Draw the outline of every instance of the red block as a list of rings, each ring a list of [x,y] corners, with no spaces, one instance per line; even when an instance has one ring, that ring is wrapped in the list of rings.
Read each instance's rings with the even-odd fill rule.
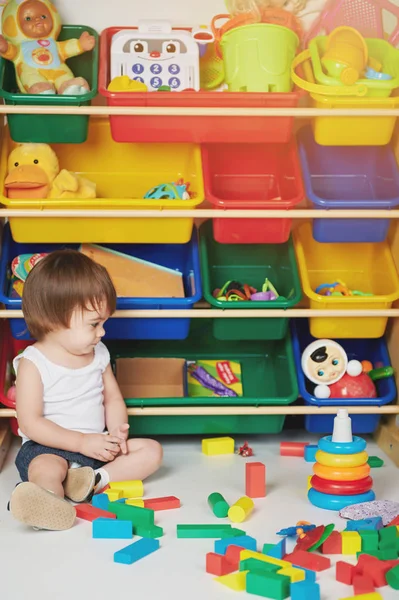
[[[309,552],[301,550],[299,550],[285,556],[284,560],[291,562],[293,566],[302,567],[314,571],[318,572],[323,571],[331,567],[331,563],[330,559],[320,555],[313,554]]]
[[[221,576],[229,574],[235,571],[236,567],[227,561],[226,557],[224,555],[220,555],[212,552],[206,555],[206,572],[217,576]]]
[[[342,537],[340,532],[333,531],[326,541],[322,544],[321,549],[322,554],[342,554]]]
[[[227,547],[225,555],[226,559],[231,565],[235,567],[235,571],[239,569],[240,558],[241,552],[243,552],[244,548],[237,545],[231,545]]]
[[[371,577],[374,587],[379,588],[387,585],[386,578],[386,572],[392,568],[392,563],[395,563],[397,561],[382,561],[375,557],[368,555],[361,555],[359,558],[358,563],[356,567],[356,573],[362,575],[367,575]]]
[[[343,561],[338,561],[336,564],[336,580],[341,583],[349,585],[353,584],[354,577],[356,573],[356,567],[350,564]]]
[[[397,526],[399,526],[399,515],[389,523],[386,527]]]
[[[371,593],[375,592],[375,588],[374,586],[372,576],[364,574],[363,575],[355,574],[353,580],[354,596],[359,595]]]
[[[76,512],[77,517],[91,522],[98,518],[103,518],[116,519],[116,515],[107,511],[94,507],[89,504],[79,504],[75,506]]]
[[[180,508],[181,504],[179,498],[172,496],[164,497],[144,500],[144,507],[152,510],[157,511],[167,510]]]
[[[246,496],[253,498],[261,498],[266,496],[266,468],[264,464],[259,462],[247,462],[246,465]]]
[[[283,456],[300,457],[304,457],[304,450],[305,446],[309,445],[309,443],[301,442],[280,442],[280,455]]]

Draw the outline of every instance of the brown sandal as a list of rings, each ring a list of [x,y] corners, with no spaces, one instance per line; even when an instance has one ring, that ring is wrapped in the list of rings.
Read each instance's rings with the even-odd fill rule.
[[[96,479],[96,475],[94,471],[91,467],[80,467],[78,468],[73,468],[68,470],[67,476],[63,483],[65,496],[73,502],[78,503],[88,501],[92,495],[95,487]]]
[[[14,490],[11,496],[10,503],[10,510],[13,516],[19,521],[34,528],[55,531],[60,531],[69,529],[73,526],[76,516],[75,508],[64,499],[49,491],[31,482],[25,482],[18,485]]]

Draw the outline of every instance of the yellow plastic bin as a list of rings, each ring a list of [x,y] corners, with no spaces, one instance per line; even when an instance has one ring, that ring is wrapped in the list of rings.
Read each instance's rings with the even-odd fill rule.
[[[107,210],[192,210],[204,200],[204,192],[200,146],[193,144],[126,144],[113,142],[108,119],[93,119],[90,127],[88,140],[80,145],[64,144],[52,145],[59,159],[60,168],[76,172],[96,183],[99,198],[86,200],[78,199],[10,199],[4,196],[4,187],[0,198],[0,202],[8,208],[20,210],[28,209],[53,210],[71,209],[80,210],[105,210],[104,217],[98,218],[85,217],[69,218],[33,218],[29,217],[9,218],[13,237],[17,242],[34,243],[166,243],[181,244],[190,242],[194,218],[178,218],[174,219],[106,217]],[[144,195],[154,186],[164,183],[174,182],[182,178],[190,184],[190,190],[195,196],[188,200],[143,199]],[[4,127],[0,167],[0,181],[4,182],[7,172],[7,157],[16,144],[11,140],[8,129]]]
[[[353,244],[349,243],[319,243],[313,239],[311,224],[306,223],[294,230],[294,242],[304,295],[309,299],[310,308],[318,310],[368,310],[389,309],[399,297],[399,278],[389,246],[386,242]],[[334,317],[310,317],[310,333],[315,338],[377,338],[383,337],[388,319],[387,317],[335,318]],[[322,284],[333,283],[340,279],[351,289],[374,294],[373,296],[355,297],[337,297],[320,295],[314,292]]]

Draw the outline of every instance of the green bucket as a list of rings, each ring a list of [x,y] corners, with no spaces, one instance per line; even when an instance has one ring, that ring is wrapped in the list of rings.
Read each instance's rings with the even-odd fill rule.
[[[230,30],[222,36],[221,43],[225,69],[225,81],[228,85],[229,91],[234,92],[290,92],[293,86],[291,75],[291,66],[296,54],[299,43],[299,39],[295,32],[283,26],[272,24],[261,23],[242,26]]]

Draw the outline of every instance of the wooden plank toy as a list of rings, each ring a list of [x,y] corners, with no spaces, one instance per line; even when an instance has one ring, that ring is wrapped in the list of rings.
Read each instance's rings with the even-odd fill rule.
[[[142,539],[114,553],[114,562],[129,565],[140,560],[145,557],[159,549],[160,545],[159,540],[150,539],[142,538]]]
[[[95,539],[131,539],[133,536],[133,524],[129,521],[116,520],[103,518],[97,518],[92,523],[92,537]]]
[[[116,519],[116,515],[111,512],[103,510],[89,504],[84,503],[82,504],[78,504],[75,506],[76,512],[77,517],[91,522],[98,518]]]
[[[262,498],[266,496],[266,468],[264,464],[260,462],[246,462],[246,496],[253,498]]]
[[[202,451],[205,455],[210,456],[222,455],[227,454],[234,454],[234,439],[230,437],[222,437],[218,438],[202,439]]]

